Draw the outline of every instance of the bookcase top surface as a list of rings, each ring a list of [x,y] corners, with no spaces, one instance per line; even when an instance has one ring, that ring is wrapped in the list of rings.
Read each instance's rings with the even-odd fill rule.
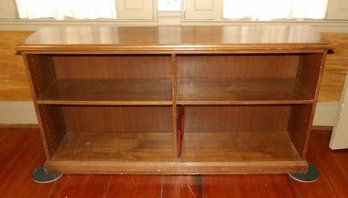
[[[104,51],[113,50],[150,51],[155,50],[179,51],[206,50],[210,51],[229,50],[258,49],[272,50],[279,49],[326,49],[330,48],[330,43],[323,39],[320,34],[308,26],[292,25],[279,25],[275,26],[259,25],[250,25],[248,26],[241,25],[237,26],[167,26],[145,27],[117,27],[113,26],[89,27],[73,26],[55,27],[49,27],[41,28],[30,36],[21,44],[17,46],[17,51],[48,50],[52,50],[85,51]]]

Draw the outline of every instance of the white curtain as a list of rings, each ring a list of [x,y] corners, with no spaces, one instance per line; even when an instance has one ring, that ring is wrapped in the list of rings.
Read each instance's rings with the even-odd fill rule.
[[[267,21],[277,19],[322,19],[325,17],[328,0],[224,0],[224,17],[228,19],[247,19],[252,20]]]
[[[19,16],[21,18],[33,19],[40,18],[52,18],[60,20],[66,18],[64,17],[69,17],[77,19],[96,19],[100,18],[111,19],[116,19],[116,9],[115,0],[16,0]]]

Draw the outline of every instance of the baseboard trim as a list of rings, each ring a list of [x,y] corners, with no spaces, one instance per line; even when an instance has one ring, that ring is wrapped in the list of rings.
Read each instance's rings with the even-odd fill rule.
[[[0,101],[0,125],[27,125],[38,124],[37,118],[36,117],[35,108],[33,102],[34,101]]]
[[[335,101],[333,102],[319,102],[317,105],[315,113],[313,122],[313,126],[328,126],[333,127],[335,124],[337,120],[337,113],[339,112],[340,104],[339,106],[339,101]]]

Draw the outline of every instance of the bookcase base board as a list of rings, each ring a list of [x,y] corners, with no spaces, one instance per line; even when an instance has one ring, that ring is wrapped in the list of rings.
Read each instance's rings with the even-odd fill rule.
[[[87,162],[65,161],[46,161],[45,166],[48,171],[59,171],[64,173],[85,174],[157,174],[180,175],[195,175],[218,174],[266,174],[264,173],[273,174],[296,173],[302,173],[306,172],[308,165],[306,161],[292,162],[243,162],[237,163],[233,162],[229,163],[228,162],[218,163],[210,162],[212,163],[202,162],[201,163],[195,162],[164,162],[159,163],[153,162],[133,162],[135,163],[119,162],[93,161]]]

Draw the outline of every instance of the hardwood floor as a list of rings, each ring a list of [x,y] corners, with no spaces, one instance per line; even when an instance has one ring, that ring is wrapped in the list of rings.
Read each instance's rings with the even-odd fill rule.
[[[308,161],[316,166],[321,172],[321,177],[317,182],[306,184],[297,182],[291,179],[286,175],[240,175],[224,176],[220,175],[214,176],[169,176],[153,175],[149,176],[137,175],[65,175],[57,181],[49,184],[40,184],[36,183],[31,180],[31,171],[38,165],[43,163],[45,159],[38,129],[32,128],[0,128],[0,197],[9,198],[16,197],[32,197],[36,198],[47,197],[123,197],[172,197],[176,198],[181,197],[206,198],[219,197],[251,197],[255,198],[286,197],[302,197],[327,198],[336,197],[340,198],[348,197],[348,150],[332,151],[328,148],[328,144],[330,136],[330,131],[313,131],[308,153]]]

